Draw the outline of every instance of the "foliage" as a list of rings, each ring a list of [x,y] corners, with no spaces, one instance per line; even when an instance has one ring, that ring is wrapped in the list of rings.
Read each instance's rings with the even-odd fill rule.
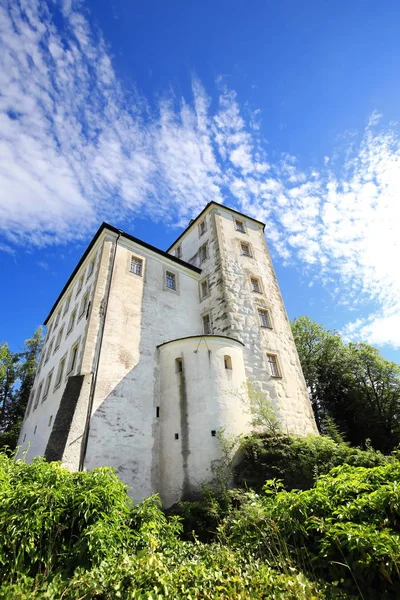
[[[239,486],[253,489],[260,492],[266,480],[278,478],[282,481],[286,489],[308,489],[313,486],[318,476],[327,473],[335,466],[346,464],[357,466],[371,467],[385,464],[389,459],[379,452],[372,449],[363,450],[355,448],[344,442],[336,442],[328,436],[313,436],[301,437],[281,435],[278,437],[271,434],[257,434],[249,437],[242,442],[243,456],[241,462],[235,467],[235,483]]]
[[[292,321],[292,329],[299,356],[317,423],[321,432],[326,432],[326,423],[332,418],[348,441],[357,446],[365,445],[369,439],[375,448],[388,453],[400,444],[400,366],[384,359],[376,348],[362,343],[344,343],[337,332],[328,330],[306,317],[301,317]]]
[[[240,550],[223,543],[203,544],[197,540],[186,542],[180,539],[181,527],[176,517],[166,518],[156,497],[151,497],[133,507],[126,493],[126,488],[109,468],[97,469],[90,473],[71,473],[57,463],[48,463],[38,459],[31,465],[16,461],[2,454],[0,460],[0,575],[2,579],[0,599],[9,600],[47,599],[80,600],[88,599],[107,600],[117,598],[136,599],[165,598],[184,599],[207,598],[242,600],[249,598],[303,599],[310,598],[345,598],[334,586],[315,581],[288,564],[273,568],[254,553],[243,554]]]
[[[42,330],[39,326],[32,338],[25,341],[25,346],[22,352],[12,352],[6,343],[0,345],[0,448],[7,447],[12,450],[16,447],[19,433],[33,383],[38,359],[42,345]]]
[[[295,565],[313,572],[317,577],[336,583],[347,592],[367,598],[400,597],[400,487],[400,462],[396,460],[383,466],[368,468],[345,465],[335,468],[328,474],[319,477],[314,488],[306,491],[282,491],[275,479],[266,483],[263,496],[257,496],[254,492],[244,493],[241,506],[230,513],[220,527],[220,536],[224,543],[247,552],[254,552],[273,567],[281,553],[279,549],[284,548]]]

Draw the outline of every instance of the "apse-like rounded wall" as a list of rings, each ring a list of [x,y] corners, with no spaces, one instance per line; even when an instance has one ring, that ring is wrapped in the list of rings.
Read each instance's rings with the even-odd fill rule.
[[[211,480],[213,476],[212,463],[222,457],[217,433],[222,427],[227,435],[250,432],[249,417],[245,399],[247,392],[242,343],[234,339],[222,336],[208,335],[174,340],[159,346],[159,407],[157,407],[159,444],[159,492],[165,506],[170,505],[199,488],[202,483]]]

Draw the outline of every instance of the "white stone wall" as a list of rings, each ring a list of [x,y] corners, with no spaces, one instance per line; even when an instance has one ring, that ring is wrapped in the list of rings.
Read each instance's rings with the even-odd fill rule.
[[[246,402],[246,380],[243,357],[243,347],[239,342],[219,336],[205,336],[178,340],[169,343],[160,347],[160,386],[158,423],[160,442],[160,454],[159,491],[165,506],[170,506],[181,498],[199,490],[202,483],[209,481],[213,478],[212,463],[221,457],[220,444],[216,433],[223,428],[226,436],[250,432],[248,408]],[[232,369],[225,368],[224,356],[230,356]],[[182,372],[177,365],[177,359],[182,360]]]
[[[86,309],[80,316],[80,308],[84,294],[89,293],[88,299],[90,303],[89,314],[93,303],[93,296],[97,281],[103,237],[95,245],[58,303],[47,326],[47,334],[39,364],[41,368],[37,371],[34,382],[32,397],[36,396],[40,385],[43,381],[42,393],[38,405],[34,409],[35,399],[29,403],[18,441],[21,451],[26,453],[27,460],[44,454],[64,390],[69,376],[81,373],[82,360],[87,330],[89,322]],[[78,356],[73,371],[69,371],[71,349],[79,342]],[[66,361],[60,385],[55,388],[55,384],[60,361],[65,355]],[[51,383],[47,397],[43,400],[44,387],[49,372],[53,372]],[[71,314],[76,307],[77,311],[76,318],[72,330],[67,334],[68,325]],[[63,333],[59,347],[55,349],[57,337],[62,327]],[[52,351],[47,361],[41,357],[47,357],[48,349],[52,343]],[[93,269],[89,276],[89,267],[94,259],[95,263]],[[83,276],[82,289],[78,292],[79,282]],[[70,299],[68,309],[65,311],[67,297]],[[56,327],[56,321],[58,312],[60,316]]]
[[[201,321],[199,315],[198,284],[199,274],[122,237],[118,245],[105,326],[85,464],[87,469],[106,464],[116,468],[121,478],[132,487],[131,494],[136,502],[158,489],[158,444],[156,430],[156,408],[158,399],[157,345],[175,338],[201,333]],[[130,261],[133,254],[143,260],[143,275],[139,276],[130,272]],[[177,273],[177,291],[165,289],[165,270]]]
[[[210,297],[203,302],[204,310],[212,312],[213,332],[227,335],[240,340],[245,344],[244,352],[247,378],[253,381],[277,409],[284,431],[298,434],[317,433],[316,427],[294,341],[266,242],[262,225],[251,219],[233,213],[223,207],[211,205],[204,217],[207,223],[207,232],[203,237],[208,237],[212,251],[202,276],[209,274],[211,282]],[[179,241],[182,247],[183,259],[188,260],[187,249],[193,257],[200,244],[196,222]],[[267,353],[276,354],[282,378],[271,378],[267,360]],[[273,328],[261,328],[257,308],[269,310]],[[253,293],[250,283],[250,276],[258,277],[263,293]],[[242,256],[240,242],[249,243],[251,257]],[[236,218],[244,223],[244,234],[236,229]],[[172,254],[175,250],[175,244],[171,249]]]

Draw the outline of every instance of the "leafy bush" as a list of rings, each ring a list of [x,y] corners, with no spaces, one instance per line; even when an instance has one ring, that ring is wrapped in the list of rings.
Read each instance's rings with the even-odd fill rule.
[[[280,435],[260,435],[248,437],[243,443],[243,458],[235,470],[235,482],[237,486],[254,489],[260,493],[266,480],[277,478],[282,480],[286,489],[308,489],[312,487],[319,475],[328,473],[333,467],[345,464],[357,466],[373,467],[385,464],[390,460],[379,452],[372,449],[362,450],[350,446],[343,442],[338,443],[326,436],[314,436],[300,437]]]
[[[320,476],[313,489],[305,491],[281,491],[279,482],[268,482],[264,489],[264,496],[242,492],[242,505],[230,513],[220,527],[220,537],[223,542],[247,552],[254,552],[273,566],[284,552],[298,567],[312,572],[319,577],[334,582],[353,594],[362,593],[365,598],[400,597],[400,461],[394,461],[384,466],[369,468],[344,465],[333,469],[329,475]]]

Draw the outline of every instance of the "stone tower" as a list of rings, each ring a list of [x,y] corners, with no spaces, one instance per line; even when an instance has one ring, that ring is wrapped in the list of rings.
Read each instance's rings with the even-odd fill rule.
[[[157,491],[167,507],[212,477],[211,463],[221,455],[217,432],[222,426],[228,434],[250,433],[249,412],[242,400],[248,379],[271,401],[278,411],[284,431],[301,434],[317,432],[292,334],[264,236],[264,224],[211,201],[166,252],[162,251],[107,224],[101,226],[53,306],[45,322],[48,332],[19,440],[22,448],[28,444],[28,458],[43,454],[50,460],[60,460],[72,470],[89,469],[103,465],[115,467],[136,501]]]

